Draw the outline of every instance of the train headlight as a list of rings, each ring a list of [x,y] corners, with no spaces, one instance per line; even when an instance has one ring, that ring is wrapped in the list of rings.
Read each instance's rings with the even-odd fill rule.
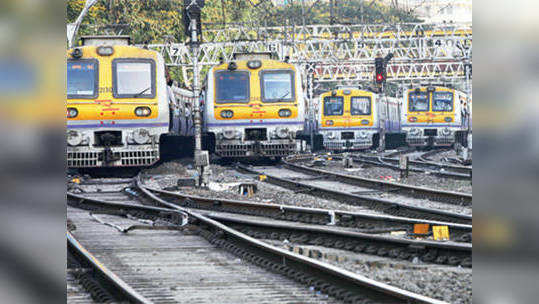
[[[414,123],[412,122],[417,122],[418,118],[417,120],[417,117],[414,117],[412,116],[408,118],[408,121]]]
[[[331,120],[326,120],[325,125],[328,126],[333,126],[334,124],[335,123]]]
[[[445,136],[450,136],[452,132],[451,131],[449,128],[444,128],[441,132],[442,135]]]
[[[292,111],[288,109],[280,109],[278,113],[279,117],[284,117],[282,118],[290,117],[292,115]]]
[[[409,131],[410,134],[415,136],[419,136],[421,132],[420,129],[416,128],[414,128]]]
[[[328,132],[327,134],[327,138],[330,139],[334,139],[336,137],[334,132]]]
[[[277,138],[278,137],[282,139],[284,139],[288,137],[289,135],[289,130],[286,128],[278,128],[276,131]]]
[[[149,142],[151,138],[148,130],[144,129],[138,129],[133,132],[133,138],[136,144],[145,144]]]
[[[235,139],[236,137],[236,131],[232,130],[227,130],[222,133],[224,138],[230,140]]]
[[[76,131],[72,130],[72,131],[67,132],[67,144],[70,146],[77,146],[81,144],[83,139],[83,138],[82,134]]]
[[[147,117],[151,115],[151,109],[148,107],[137,107],[134,112],[136,116],[141,117]]]
[[[101,46],[97,48],[97,54],[101,56],[109,56],[113,55],[114,51],[113,47],[109,46]]]
[[[262,66],[262,62],[259,60],[251,60],[253,61],[248,61],[247,65],[249,69],[258,69]]]
[[[449,122],[448,123],[453,121],[453,118],[451,117],[445,117],[444,120],[445,122]]]
[[[363,125],[367,125],[371,122],[368,120],[362,120],[361,123]]]
[[[71,56],[75,59],[80,59],[83,55],[83,53],[81,49],[80,48],[76,48],[71,52]]]
[[[74,118],[78,116],[78,110],[75,108],[67,108],[67,118]]]
[[[232,118],[234,115],[233,111],[229,110],[224,110],[220,112],[220,116],[223,118],[228,119]]]

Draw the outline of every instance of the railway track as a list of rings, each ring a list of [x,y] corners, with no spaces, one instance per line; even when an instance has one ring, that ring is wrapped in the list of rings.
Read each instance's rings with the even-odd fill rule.
[[[152,303],[142,296],[105,266],[94,256],[68,231],[66,234],[67,242],[67,269],[66,273],[67,293],[66,303],[109,303],[114,302],[118,303],[122,302],[137,303]]]
[[[353,176],[301,165],[295,162],[299,160],[304,161],[304,157],[297,159],[292,158],[282,162],[286,168],[315,176],[318,176],[327,180],[332,180],[357,186],[370,188],[375,190],[384,191],[389,191],[392,193],[400,194],[411,197],[421,199],[425,199],[462,206],[472,206],[472,194],[454,192],[416,186],[399,183],[376,180],[357,176]]]
[[[158,189],[143,187],[163,199],[182,207],[210,211],[259,216],[279,220],[319,225],[327,225],[339,227],[352,228],[356,231],[366,233],[379,233],[383,231],[405,231],[412,234],[415,224],[428,224],[432,226],[444,225],[449,227],[452,241],[465,242],[471,242],[472,225],[414,219],[368,213],[299,207],[284,205],[246,201],[203,197],[176,192],[172,192]],[[135,195],[141,195],[138,191]]]
[[[266,182],[296,191],[306,192],[313,195],[334,199],[346,204],[363,206],[382,213],[394,216],[427,220],[448,222],[471,225],[472,220],[472,216],[460,213],[419,206],[409,205],[399,202],[384,199],[376,198],[345,191],[338,190],[318,185],[309,184],[303,181],[295,180],[276,176],[249,166],[239,164],[236,166],[239,171],[254,175],[252,177],[264,176]]]
[[[195,303],[200,302],[236,303],[240,302],[255,303],[303,302],[314,303],[318,302],[329,303],[342,301],[346,303],[443,303],[436,300],[392,287],[324,263],[267,244],[200,214],[165,201],[144,190],[146,198],[167,208],[108,202],[68,192],[68,217],[72,220],[76,217],[75,224],[87,242],[98,242],[94,249],[103,255],[111,257],[108,261],[115,265],[120,264],[116,270],[125,272],[121,277],[136,280],[131,285],[155,297],[169,296],[171,301]],[[119,229],[129,223],[124,222],[101,225],[91,221],[87,212],[81,209],[91,210],[95,214],[121,215],[123,220],[151,220],[153,225],[147,225],[151,232],[137,233],[126,238],[125,232],[135,230],[140,224],[131,224],[127,228]],[[230,256],[234,256],[250,263],[239,262],[233,263],[216,255],[223,255],[223,249]],[[164,231],[153,231],[156,223],[166,223],[167,236],[160,235]],[[324,298],[302,286],[310,286],[315,290],[332,297]],[[188,227],[194,233],[190,236],[184,236],[180,227]],[[205,239],[211,245],[201,246],[201,238]],[[254,264],[266,270],[252,270]],[[139,261],[142,249],[144,264]],[[225,267],[226,273],[215,273]],[[189,239],[198,238],[195,245]],[[114,226],[125,233],[114,230]],[[159,285],[151,288],[147,284]],[[186,225],[185,216],[190,220]],[[218,247],[219,253],[213,252]],[[172,232],[168,229],[180,230]],[[156,267],[162,271],[154,271]]]
[[[468,180],[472,179],[472,169],[471,167],[429,162],[414,160],[409,160],[409,171],[429,174],[446,178],[450,178]],[[376,166],[399,170],[399,158],[384,157],[365,155],[352,155],[351,157],[354,162],[370,164]],[[335,159],[342,159],[342,156],[331,156]]]

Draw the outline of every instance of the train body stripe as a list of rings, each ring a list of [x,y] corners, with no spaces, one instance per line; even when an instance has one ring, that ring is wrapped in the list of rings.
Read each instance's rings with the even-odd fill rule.
[[[117,124],[106,123],[100,124],[91,124],[71,125],[67,125],[68,130],[69,129],[84,128],[104,128],[102,127],[111,128],[131,128],[142,127],[140,128],[147,127],[168,127],[169,123],[167,122],[165,123],[139,123]]]
[[[438,124],[429,124],[423,123],[421,124],[414,124],[416,125],[408,124],[403,124],[400,126],[405,127],[426,127],[424,128],[433,127],[460,127],[463,125],[456,125]]]
[[[376,130],[380,128],[376,127],[370,127],[346,128],[338,128],[325,127],[318,129],[321,131],[352,131],[371,130]]]
[[[207,126],[210,127],[218,127],[237,126],[254,126],[275,125],[302,125],[305,123],[303,122],[286,122],[279,121],[275,122],[255,122],[235,123],[208,123]]]

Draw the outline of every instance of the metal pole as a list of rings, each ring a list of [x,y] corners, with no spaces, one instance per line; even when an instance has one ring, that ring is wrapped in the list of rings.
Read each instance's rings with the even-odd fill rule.
[[[97,3],[97,0],[87,0],[84,7],[75,22],[70,24],[67,24],[67,36],[69,48],[73,48],[74,40],[76,36],[83,19],[86,15],[91,7]]]
[[[197,33],[197,21],[195,18],[191,18],[190,24],[191,32],[191,45],[193,56],[193,82],[194,108],[193,110],[194,114],[195,140],[195,165],[198,175],[197,186],[202,186],[207,184],[206,169],[209,164],[209,158],[208,151],[202,151],[201,131],[201,117],[200,102],[199,79],[198,57],[199,55],[199,45]]]

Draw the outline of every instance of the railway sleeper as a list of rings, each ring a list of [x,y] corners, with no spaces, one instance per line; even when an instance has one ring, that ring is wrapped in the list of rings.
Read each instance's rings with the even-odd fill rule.
[[[395,258],[412,261],[416,258],[425,263],[430,263],[454,266],[472,267],[471,258],[464,253],[456,253],[449,251],[436,248],[427,248],[424,244],[416,245],[397,245],[389,244],[385,242],[379,243],[375,241],[364,240],[359,240],[354,238],[325,236],[318,233],[301,232],[295,232],[291,233],[277,230],[272,228],[264,228],[241,225],[232,225],[232,228],[258,239],[269,239],[283,241],[288,241],[295,244],[319,246],[349,251],[357,253],[364,253],[377,256]]]

